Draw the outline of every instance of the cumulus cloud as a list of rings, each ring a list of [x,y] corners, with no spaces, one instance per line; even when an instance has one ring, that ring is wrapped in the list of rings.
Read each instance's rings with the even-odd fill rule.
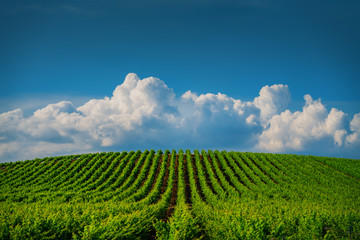
[[[106,147],[118,147],[119,151],[123,147],[134,147],[138,144],[156,142],[160,132],[177,128],[181,122],[181,118],[175,104],[175,94],[163,81],[152,77],[140,80],[136,74],[128,74],[123,83],[115,88],[112,98],[94,99],[75,109],[71,102],[65,101],[49,105],[34,112],[30,117],[24,118],[20,109],[0,114],[0,141],[1,145],[0,152],[0,159],[14,159],[13,153],[17,152],[15,145],[19,145],[28,150],[18,153],[20,159],[28,155],[32,157],[37,156],[43,156],[53,153],[57,154],[73,152],[82,152],[92,150],[102,150]]]
[[[198,94],[190,90],[178,97],[162,80],[152,77],[141,79],[134,73],[129,73],[123,83],[116,87],[111,97],[100,99],[93,99],[78,107],[74,107],[70,101],[63,101],[49,105],[34,112],[31,116],[25,117],[21,109],[18,109],[0,114],[0,161],[21,160],[45,156],[110,150],[115,151],[151,148],[212,148],[234,150],[281,152],[297,151],[298,153],[312,151],[317,154],[328,154],[327,149],[334,149],[340,153],[347,153],[360,145],[360,113],[355,115],[350,122],[346,113],[334,108],[328,111],[320,100],[313,100],[309,94],[304,96],[305,103],[302,110],[293,112],[287,109],[291,99],[289,87],[281,84],[263,87],[253,101],[243,101],[220,93],[214,94],[210,93]]]
[[[264,149],[268,151],[277,151],[282,152],[288,150],[308,150],[311,148],[323,148],[327,148],[330,150],[334,147],[341,147],[345,144],[345,139],[348,133],[348,124],[345,113],[334,108],[332,108],[329,113],[326,108],[321,102],[320,100],[313,100],[310,95],[304,95],[305,103],[302,111],[291,112],[290,110],[286,110],[282,113],[273,115],[267,124],[268,124],[260,136],[258,146],[260,149]],[[324,143],[326,145],[318,144],[320,143]]]
[[[260,119],[262,124],[265,125],[273,115],[278,114],[285,110],[290,102],[291,98],[289,90],[287,85],[279,84],[278,85],[268,86],[263,87],[260,91],[259,96],[254,99],[254,104],[260,111]]]
[[[346,135],[346,140],[347,144],[355,144],[355,143],[359,144],[360,142],[360,113],[357,114],[355,114],[351,122],[350,123],[350,128],[352,132],[353,133],[347,136]]]
[[[249,147],[255,143],[254,136],[262,129],[255,121],[255,119],[247,119],[251,114],[259,112],[251,102],[242,102],[241,100],[235,99],[221,93],[215,94],[210,93],[198,95],[189,91],[182,95],[180,111],[183,118],[183,127],[188,132],[188,136],[191,136],[191,143],[199,148],[209,147],[210,148],[221,148],[225,149],[232,148],[235,146],[242,148]]]
[[[146,135],[145,130],[149,130],[160,129],[166,126],[170,128],[177,126],[178,120],[178,112],[174,103],[175,95],[172,89],[169,89],[164,82],[156,78],[151,77],[140,80],[136,74],[129,74],[126,78],[124,82],[115,89],[111,98],[98,99],[94,99],[77,108],[78,111],[81,115],[79,129],[84,132],[88,132],[94,140],[100,141],[101,146],[121,145],[124,141],[128,142],[132,138],[128,135],[138,135],[139,141]],[[139,129],[143,129],[145,134],[139,133]]]

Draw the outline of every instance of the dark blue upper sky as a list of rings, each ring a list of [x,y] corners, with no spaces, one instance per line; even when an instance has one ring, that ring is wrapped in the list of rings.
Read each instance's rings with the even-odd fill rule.
[[[97,97],[109,96],[116,85],[120,84],[128,72],[136,72],[141,78],[152,76],[160,78],[179,95],[190,89],[198,93],[221,92],[236,98],[248,100],[256,96],[261,87],[268,84],[282,83],[290,86],[293,100],[302,101],[303,94],[310,93],[315,99],[320,97],[325,101],[348,112],[359,112],[360,91],[360,1],[262,1],[258,0],[222,1],[213,0],[183,1],[147,0],[133,1],[98,0],[58,1],[15,1],[0,2],[0,94],[3,103],[6,99],[23,98],[36,95],[82,96]]]

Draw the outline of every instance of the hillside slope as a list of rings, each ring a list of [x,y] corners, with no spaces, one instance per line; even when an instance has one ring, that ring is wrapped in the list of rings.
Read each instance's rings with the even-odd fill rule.
[[[322,239],[360,239],[360,160],[355,160],[291,155],[209,151],[160,151],[143,151],[98,153],[56,157],[0,164],[0,239],[192,239],[196,238],[211,239]]]

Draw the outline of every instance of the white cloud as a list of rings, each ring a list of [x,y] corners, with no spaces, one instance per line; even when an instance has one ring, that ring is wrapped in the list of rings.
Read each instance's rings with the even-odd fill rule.
[[[126,78],[124,82],[115,89],[111,98],[106,98],[98,100],[94,99],[76,109],[81,113],[80,125],[79,129],[89,132],[93,139],[101,141],[101,146],[121,145],[122,142],[129,139],[128,135],[136,135],[140,138],[144,137],[144,133],[138,133],[138,129],[150,130],[149,122],[155,128],[168,125],[176,125],[178,116],[178,112],[174,103],[175,95],[172,90],[168,88],[164,82],[156,78],[151,77],[140,80],[136,74],[129,74]]]
[[[168,88],[164,82],[156,78],[151,77],[140,80],[136,74],[129,74],[121,85],[117,86],[111,98],[93,99],[75,109],[71,102],[65,101],[49,105],[34,112],[30,117],[24,118],[20,109],[0,114],[0,137],[0,158],[6,160],[6,158],[13,160],[12,154],[14,147],[10,148],[10,141],[15,140],[16,144],[24,147],[30,156],[43,156],[53,153],[79,152],[102,149],[103,147],[122,146],[135,146],[144,142],[150,142],[157,139],[157,133],[169,129],[176,128],[181,122],[175,103],[175,95],[172,90]]]
[[[182,95],[182,99],[181,106],[185,105],[185,107],[179,107],[181,114],[184,118],[184,123],[183,127],[191,138],[190,143],[201,148],[212,147],[223,148],[227,149],[236,146],[240,148],[246,148],[254,144],[254,137],[261,129],[256,122],[254,113],[259,113],[259,111],[252,102],[243,102],[240,100],[232,98],[224,94],[219,93],[215,95],[210,93],[198,95],[189,91]]]
[[[6,135],[10,134],[17,129],[18,125],[23,118],[23,114],[21,110],[22,109],[15,109],[15,110],[7,112],[0,114],[0,139],[6,139]]]
[[[268,122],[268,126],[259,137],[258,149],[264,149],[268,151],[306,150],[313,150],[315,154],[316,149],[320,150],[327,148],[331,151],[337,148],[344,146],[345,138],[348,133],[346,129],[348,124],[345,113],[334,108],[331,109],[329,113],[320,100],[313,100],[310,95],[304,95],[305,105],[301,111],[292,112],[288,110],[285,111],[280,114],[273,115]]]
[[[263,87],[260,91],[259,97],[254,98],[254,105],[260,109],[260,121],[264,126],[268,122],[273,115],[278,114],[286,109],[291,100],[290,92],[287,85],[278,84],[278,85],[267,86],[267,85]]]
[[[346,135],[346,140],[347,144],[360,144],[360,113],[356,114],[355,114],[351,122],[350,123],[350,128],[353,133],[347,136]]]
[[[243,101],[220,93],[216,94],[209,93],[197,95],[189,90],[179,97],[162,81],[153,77],[141,79],[134,73],[127,75],[124,82],[115,88],[112,96],[101,99],[93,99],[76,108],[68,101],[61,101],[37,110],[30,116],[25,117],[22,110],[18,109],[0,114],[0,161],[21,160],[54,155],[97,151],[154,148],[209,148],[279,152],[297,151],[302,152],[312,151],[317,154],[328,154],[327,148],[335,149],[339,153],[348,153],[360,145],[360,112],[349,122],[345,113],[333,108],[329,112],[320,100],[313,100],[310,95],[305,95],[305,104],[302,110],[293,112],[286,108],[291,101],[289,87],[281,84],[263,87],[253,101]]]

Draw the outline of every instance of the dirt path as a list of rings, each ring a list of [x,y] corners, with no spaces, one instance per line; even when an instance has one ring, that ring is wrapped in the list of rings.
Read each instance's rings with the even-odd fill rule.
[[[168,221],[172,215],[175,209],[177,201],[178,183],[178,167],[179,163],[178,159],[179,157],[177,154],[175,162],[174,182],[173,180],[172,194],[170,202],[170,204],[166,210],[165,212],[164,221]],[[167,178],[168,180],[168,177]]]

